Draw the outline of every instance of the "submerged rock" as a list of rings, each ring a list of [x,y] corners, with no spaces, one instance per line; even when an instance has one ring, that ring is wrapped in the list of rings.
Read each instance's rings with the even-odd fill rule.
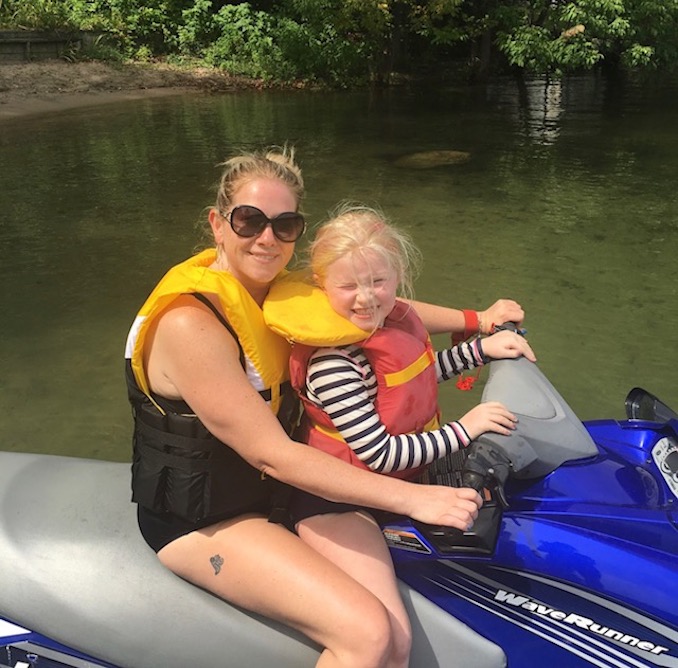
[[[471,156],[470,152],[451,150],[434,150],[432,151],[417,152],[403,156],[395,160],[394,163],[397,167],[413,169],[426,169],[448,165],[456,165],[465,163],[469,161]]]

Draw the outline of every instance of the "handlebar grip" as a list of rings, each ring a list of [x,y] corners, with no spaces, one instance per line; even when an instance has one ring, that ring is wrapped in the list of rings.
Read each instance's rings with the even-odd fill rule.
[[[506,453],[499,447],[490,441],[481,439],[470,446],[464,467],[462,477],[463,486],[474,488],[483,497],[482,489],[489,488],[493,493],[493,497],[504,507],[508,507],[508,502],[504,490],[504,486],[511,469],[511,462]]]
[[[474,489],[476,491],[482,496],[482,491],[486,486],[485,476],[477,472],[467,470],[463,472],[462,482],[462,486]]]

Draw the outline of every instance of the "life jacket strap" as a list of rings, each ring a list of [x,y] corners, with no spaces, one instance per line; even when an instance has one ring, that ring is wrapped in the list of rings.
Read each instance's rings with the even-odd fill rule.
[[[400,371],[389,373],[384,375],[384,379],[387,387],[392,387],[404,384],[410,381],[434,363],[434,359],[432,351],[427,348],[415,361]]]

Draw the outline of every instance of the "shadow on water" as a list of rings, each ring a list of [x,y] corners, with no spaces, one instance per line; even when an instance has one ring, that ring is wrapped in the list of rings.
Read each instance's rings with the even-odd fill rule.
[[[192,251],[200,238],[196,226],[204,206],[211,204],[220,161],[234,150],[289,141],[295,144],[305,172],[309,196],[303,206],[313,224],[319,222],[340,198],[376,203],[413,234],[427,261],[416,288],[421,298],[462,306],[486,306],[499,296],[513,296],[526,307],[528,333],[543,369],[581,417],[623,417],[623,399],[630,386],[641,385],[678,407],[674,376],[678,322],[674,265],[678,250],[676,86],[650,88],[629,82],[611,87],[602,79],[591,77],[556,82],[530,81],[521,89],[509,80],[484,86],[397,89],[378,93],[256,92],[147,100],[7,121],[0,125],[0,268],[3,284],[3,370],[0,385],[2,448],[128,460],[131,422],[125,396],[122,355],[127,329],[140,303],[166,268]],[[469,152],[468,161],[419,169],[399,168],[398,158],[424,150]],[[451,386],[441,389],[443,407],[448,418],[458,416],[479,399],[480,390],[462,394]]]

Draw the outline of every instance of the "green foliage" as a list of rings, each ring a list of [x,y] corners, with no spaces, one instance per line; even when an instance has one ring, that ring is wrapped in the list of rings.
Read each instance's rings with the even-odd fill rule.
[[[193,4],[191,0],[71,0],[68,4],[72,6],[72,15],[81,28],[91,30],[104,30],[115,36],[116,40],[130,57],[138,53],[158,55],[170,53],[177,49],[177,29],[181,19],[183,9]]]
[[[275,31],[279,28],[270,15],[262,11],[254,11],[248,3],[236,5],[228,5],[221,8],[214,18],[214,22],[219,31],[217,39],[205,48],[202,55],[209,64],[221,67],[234,74],[267,79],[275,77],[287,78],[288,73],[284,56],[274,37]]]
[[[63,0],[0,0],[0,27],[12,29],[49,30],[74,30],[79,26],[71,20],[71,13]]]
[[[429,2],[412,3],[409,19],[414,32],[430,40],[435,46],[446,46],[461,42],[466,41],[482,31],[483,16],[474,17],[464,5],[463,0],[433,0]]]
[[[269,80],[303,80],[345,85],[360,81],[387,81],[395,67],[413,68],[421,62],[440,63],[442,56],[460,52],[463,47],[470,61],[493,58],[510,67],[537,73],[563,73],[602,66],[665,69],[678,65],[678,0],[254,0],[240,4],[231,0],[0,0],[0,27],[13,28],[103,31],[107,40],[88,47],[95,57],[132,57],[143,61],[163,56],[197,59],[237,74]]]
[[[124,17],[119,12],[115,13],[108,5],[96,0],[73,0],[69,3],[72,20],[81,30],[107,31],[119,34],[125,31],[124,22]]]
[[[652,67],[674,65],[678,62],[678,2],[674,0],[579,0],[575,2],[546,3],[541,1],[507,3],[513,11],[498,11],[497,39],[496,43],[511,65],[537,72],[561,72],[592,68],[598,64],[616,65],[620,63],[629,67]]]
[[[355,77],[381,79],[388,68],[390,45],[394,21],[394,6],[402,0],[285,0],[281,6],[304,27],[314,53],[311,60],[322,78],[349,78]]]
[[[317,24],[312,21],[299,22],[291,14],[274,16],[264,11],[256,10],[248,3],[222,6],[215,14],[210,0],[196,0],[195,4],[183,13],[183,22],[178,31],[178,42],[182,54],[202,57],[208,64],[223,68],[234,74],[269,80],[291,81],[300,79],[325,81],[336,84],[355,75],[361,64],[360,50],[339,35],[333,25]]]
[[[176,32],[177,24],[181,16],[183,2],[175,0],[145,0],[141,2],[137,0],[89,0],[89,3],[98,6],[110,25],[125,35],[128,52],[133,54],[143,47],[147,47],[151,53],[159,55],[171,52],[176,48]]]
[[[565,71],[573,71],[581,69],[590,69],[604,57],[591,41],[572,37],[568,37],[560,35],[554,38],[552,32],[543,26],[527,25],[517,26],[511,33],[500,33],[497,40],[500,49],[506,56],[510,64],[525,70],[538,73],[548,72],[561,73]]]
[[[281,49],[290,68],[290,79],[300,79],[312,81],[321,81],[334,85],[344,85],[357,80],[364,79],[368,69],[367,61],[368,57],[361,45],[346,39],[339,34],[334,26],[326,25],[319,31],[312,30],[309,26],[290,20],[280,22],[276,36],[276,40]]]
[[[656,59],[656,51],[654,47],[646,46],[642,46],[639,44],[632,44],[622,55],[622,61],[628,68],[647,68],[655,65]]]
[[[193,5],[182,12],[182,19],[178,29],[178,45],[181,52],[186,54],[197,55],[219,37],[219,29],[214,17],[211,0],[196,0]]]

